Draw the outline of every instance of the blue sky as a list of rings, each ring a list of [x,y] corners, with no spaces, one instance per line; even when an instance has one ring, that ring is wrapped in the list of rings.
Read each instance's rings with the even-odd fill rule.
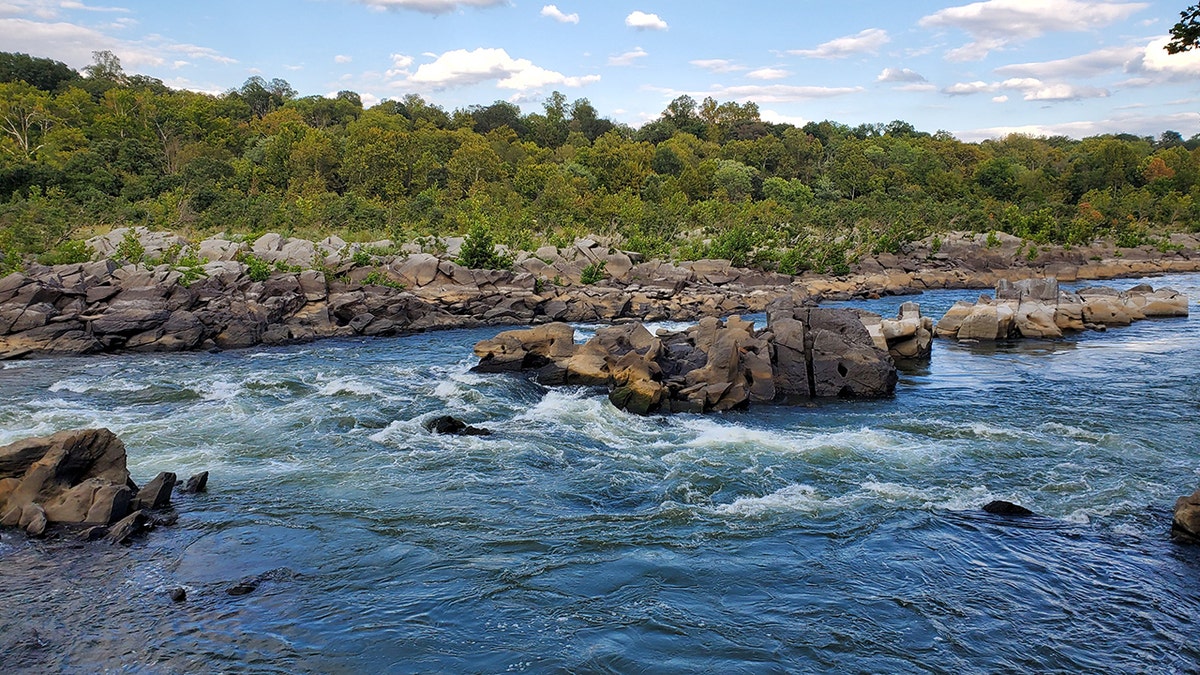
[[[177,2],[166,0],[0,0],[0,49],[54,58],[79,68],[91,62],[91,51],[107,49],[120,56],[127,71],[156,76],[171,86],[216,92],[239,86],[251,75],[286,78],[303,96],[357,90],[368,104],[414,92],[448,109],[506,99],[534,111],[551,91],[590,100],[602,115],[636,126],[656,117],[677,95],[757,102],[765,119],[798,123],[826,118],[852,125],[902,119],[925,131],[946,130],[967,141],[1013,132],[1080,137],[1111,131],[1153,136],[1169,128],[1188,137],[1200,131],[1200,53],[1167,56],[1161,45],[1187,1],[995,0],[968,3],[939,0],[817,2],[810,0],[634,0],[264,0]]]

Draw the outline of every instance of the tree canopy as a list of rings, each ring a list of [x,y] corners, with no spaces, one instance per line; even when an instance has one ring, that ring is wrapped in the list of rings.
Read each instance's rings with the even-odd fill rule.
[[[1171,54],[1185,52],[1200,46],[1200,5],[1192,5],[1180,13],[1181,20],[1172,27],[1170,31],[1171,39],[1166,46],[1166,51]]]
[[[567,244],[586,234],[612,236],[625,249],[678,258],[722,256],[769,269],[833,268],[857,256],[947,230],[1005,231],[1038,243],[1075,244],[1108,235],[1126,243],[1169,243],[1164,232],[1200,229],[1200,138],[1165,129],[1159,136],[1107,135],[1078,140],[1019,136],[967,144],[945,132],[927,133],[903,120],[851,126],[827,119],[798,126],[766,122],[755,103],[679,97],[639,130],[607,119],[586,99],[571,101],[557,91],[530,112],[506,100],[449,111],[414,94],[365,108],[359,95],[346,90],[332,97],[300,96],[286,80],[255,77],[219,96],[172,89],[154,78],[126,74],[115,56],[100,52],[85,77],[57,62],[21,54],[0,54],[0,271],[111,226],[138,225],[195,235],[254,236],[268,230],[320,240],[332,232],[359,241],[473,234],[472,242],[491,237],[515,250]]]

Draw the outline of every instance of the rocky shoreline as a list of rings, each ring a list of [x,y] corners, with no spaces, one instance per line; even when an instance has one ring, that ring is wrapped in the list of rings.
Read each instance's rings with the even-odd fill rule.
[[[211,238],[194,246],[174,235],[143,230],[117,230],[89,241],[99,260],[74,265],[38,266],[0,278],[0,359],[79,354],[227,349],[305,342],[328,337],[392,336],[437,329],[564,322],[694,321],[701,318],[763,312],[774,299],[804,297],[815,301],[916,293],[930,289],[995,287],[997,283],[1049,276],[1068,281],[1200,271],[1200,236],[1172,235],[1169,248],[1116,249],[1106,245],[1045,251],[1010,235],[947,235],[911,245],[904,255],[882,254],[863,258],[848,277],[806,274],[795,277],[734,267],[726,260],[679,262],[647,261],[589,238],[566,248],[547,247],[517,256],[512,270],[471,270],[452,262],[461,240],[439,240],[429,253],[415,245],[351,244],[332,237],[318,243],[268,234],[250,243]],[[157,265],[118,263],[118,247],[132,231],[148,260],[177,258]],[[178,264],[179,251],[194,253],[195,265]]]

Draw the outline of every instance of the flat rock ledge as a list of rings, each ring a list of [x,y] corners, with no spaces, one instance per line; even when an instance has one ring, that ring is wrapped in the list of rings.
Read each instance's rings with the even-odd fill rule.
[[[1060,290],[1056,278],[998,282],[995,299],[984,295],[976,302],[960,301],[950,308],[935,327],[937,336],[960,340],[990,341],[1023,338],[1058,339],[1066,333],[1088,330],[1105,330],[1110,326],[1127,326],[1136,321],[1149,318],[1186,317],[1189,313],[1189,300],[1186,296],[1170,288],[1155,289],[1143,283],[1124,292],[1104,287],[1088,287],[1073,293]]]
[[[171,496],[177,482],[175,473],[163,472],[140,488],[132,480],[126,466],[126,450],[122,441],[107,428],[60,431],[50,436],[26,439],[0,448],[0,526],[19,528],[32,536],[43,536],[54,525],[69,526],[87,540],[105,538],[116,543],[125,543],[132,537],[157,525],[171,525],[178,518],[171,506]],[[204,492],[208,478],[205,472],[192,477],[182,488],[184,492]]]
[[[793,298],[780,298],[767,307],[768,325],[760,330],[736,315],[724,320],[708,316],[694,326],[679,332],[660,330],[653,335],[641,322],[602,328],[586,343],[576,344],[574,328],[567,323],[554,323],[523,330],[507,331],[475,345],[478,372],[531,372],[544,385],[578,385],[608,387],[610,401],[618,408],[638,414],[678,412],[700,413],[736,410],[763,403],[798,403],[820,398],[873,398],[893,395],[898,378],[893,354],[888,352],[889,338],[907,353],[927,355],[931,323],[914,304],[893,320],[852,310],[813,307]]]

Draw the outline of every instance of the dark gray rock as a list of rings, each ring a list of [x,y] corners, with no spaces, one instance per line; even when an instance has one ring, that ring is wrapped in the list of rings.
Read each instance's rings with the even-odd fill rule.
[[[134,510],[149,509],[162,509],[170,506],[170,496],[177,481],[176,474],[169,472],[161,472],[151,481],[139,490],[133,504]]]
[[[193,494],[206,492],[209,475],[208,470],[192,476],[190,476],[183,487],[182,492],[189,494]]]
[[[482,436],[491,435],[492,431],[485,429],[467,425],[465,422],[451,416],[439,416],[425,422],[424,427],[433,433],[445,435],[476,436]]]
[[[1013,517],[1025,517],[1037,515],[1033,511],[1014,503],[1002,500],[995,500],[982,507],[984,511],[991,514]]]

